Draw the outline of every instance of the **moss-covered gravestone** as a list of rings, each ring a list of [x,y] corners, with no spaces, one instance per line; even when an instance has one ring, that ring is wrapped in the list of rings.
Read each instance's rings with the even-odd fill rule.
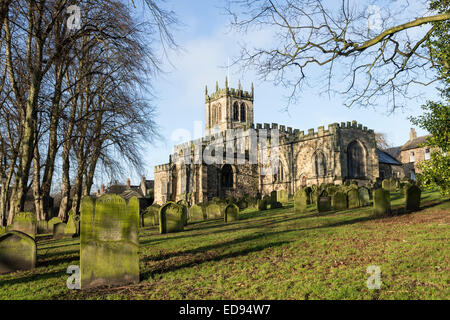
[[[280,190],[276,191],[272,191],[271,193],[270,200],[270,204],[272,204],[278,202],[286,204],[288,201],[288,195],[286,191],[284,190]]]
[[[282,203],[277,201],[275,202],[271,202],[270,207],[270,209],[273,209],[282,208]]]
[[[331,199],[328,195],[326,191],[322,191],[320,195],[317,200],[317,208],[319,212],[323,212],[330,211],[331,209]]]
[[[215,203],[211,203],[207,205],[206,210],[207,219],[214,219],[223,218],[221,207],[217,204]]]
[[[12,227],[11,229],[25,233],[32,237],[33,239],[36,237],[37,229],[37,223],[36,214],[32,212],[20,212],[15,215],[13,219]]]
[[[267,209],[267,203],[265,199],[258,199],[257,202],[257,207],[259,211],[262,211]]]
[[[75,214],[71,213],[69,216],[66,226],[64,230],[64,234],[67,236],[72,236],[76,234],[77,234],[77,230],[76,223],[77,219]]]
[[[186,211],[185,213],[185,206],[177,204],[173,202],[168,202],[160,208],[159,213],[159,229],[161,234],[177,232],[180,232],[184,230],[184,224]]]
[[[333,206],[334,210],[340,211],[341,210],[346,210],[348,207],[347,199],[347,195],[344,192],[340,191],[336,191],[333,196]]]
[[[139,246],[138,238],[139,216],[139,200],[135,197],[126,200],[117,195],[106,194],[96,199],[84,197],[81,204],[81,224],[80,257],[81,289],[105,285],[110,286],[126,285],[139,282],[139,258],[138,254]]]
[[[0,235],[0,274],[12,272],[19,270],[26,270],[33,269],[36,264],[36,259],[37,253],[35,240],[27,234],[19,231],[11,231],[4,234]]]
[[[370,204],[370,195],[369,190],[365,187],[360,187],[358,190],[360,206],[366,206]]]
[[[421,191],[421,189],[416,185],[410,185],[406,190],[405,209],[407,212],[416,211],[420,209]]]
[[[194,222],[203,221],[205,218],[206,213],[204,207],[200,205],[192,205],[188,210],[189,221]]]
[[[53,217],[55,218],[50,219],[47,224],[48,228],[48,232],[51,233],[53,232],[53,228],[54,224],[60,223],[63,221],[57,217]]]
[[[159,225],[159,211],[161,207],[161,206],[157,204],[153,204],[147,208],[146,209],[142,217],[142,226],[145,227],[155,226]]]
[[[307,192],[305,188],[301,188],[295,193],[294,198],[294,212],[297,213],[302,213],[306,212],[307,208],[308,200],[308,196]]]
[[[374,214],[378,216],[390,215],[391,213],[390,193],[389,191],[382,188],[381,188],[374,190],[373,202],[373,206]]]
[[[0,235],[6,233],[6,228],[4,227],[0,227]]]
[[[44,234],[49,233],[48,224],[48,222],[44,220],[40,220],[42,221],[37,221],[37,234]]]
[[[239,220],[239,207],[234,204],[229,204],[225,209],[224,221],[227,222],[229,222]]]
[[[382,179],[382,188],[386,190],[390,190],[390,181],[388,179],[384,179],[383,181]]]
[[[53,239],[61,239],[65,237],[66,237],[65,231],[67,224],[65,223],[57,223],[53,225]]]
[[[184,205],[185,204],[180,204],[182,207],[182,214],[184,226],[186,226],[188,223],[188,206]]]
[[[348,208],[357,208],[360,206],[359,195],[358,189],[352,188],[347,192],[348,204]]]

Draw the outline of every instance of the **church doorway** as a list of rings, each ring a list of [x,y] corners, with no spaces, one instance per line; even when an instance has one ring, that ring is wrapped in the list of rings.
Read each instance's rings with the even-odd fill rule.
[[[233,170],[230,164],[226,164],[222,167],[221,174],[221,184],[223,188],[232,188],[233,186]]]

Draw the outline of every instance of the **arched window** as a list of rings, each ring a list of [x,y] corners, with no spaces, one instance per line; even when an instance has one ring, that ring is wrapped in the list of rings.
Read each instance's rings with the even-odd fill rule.
[[[245,122],[246,120],[246,108],[244,103],[241,104],[240,115],[240,120],[241,122]]]
[[[218,109],[217,119],[217,123],[219,123],[221,121],[222,117],[222,109],[220,105]]]
[[[361,144],[356,141],[354,141],[349,144],[347,153],[348,173],[349,178],[365,178],[365,153],[363,148]]]
[[[274,178],[274,182],[280,182],[284,181],[284,172],[283,167],[281,163],[281,161],[278,166],[277,171],[274,175],[273,180]]]
[[[237,102],[236,101],[233,105],[233,120],[235,121],[239,121],[239,107]]]
[[[317,152],[319,153],[316,153],[314,158],[315,164],[315,173],[317,177],[322,177],[326,175],[326,162],[325,157],[322,152]]]
[[[216,108],[215,104],[212,108],[212,113],[211,120],[212,124],[215,124],[216,122],[217,113],[216,112]]]
[[[233,172],[232,168],[230,164],[225,164],[222,169],[221,172],[222,183],[222,187],[227,188],[232,188],[233,186]]]
[[[302,187],[306,187],[307,183],[307,179],[306,176],[303,176],[301,180],[301,185]]]

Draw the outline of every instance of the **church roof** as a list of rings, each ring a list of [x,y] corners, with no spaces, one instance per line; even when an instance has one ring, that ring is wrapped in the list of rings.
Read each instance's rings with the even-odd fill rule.
[[[382,163],[392,165],[402,165],[400,162],[388,153],[379,149],[376,149],[379,161],[379,163]]]

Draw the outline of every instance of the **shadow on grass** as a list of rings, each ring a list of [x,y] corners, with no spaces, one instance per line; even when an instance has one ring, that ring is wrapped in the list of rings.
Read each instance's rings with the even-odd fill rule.
[[[15,278],[7,280],[2,280],[0,283],[0,288],[5,287],[7,287],[13,285],[22,284],[34,281],[39,281],[51,279],[60,277],[66,274],[65,270],[61,271],[57,271],[43,274],[38,274],[38,273],[18,278]]]

